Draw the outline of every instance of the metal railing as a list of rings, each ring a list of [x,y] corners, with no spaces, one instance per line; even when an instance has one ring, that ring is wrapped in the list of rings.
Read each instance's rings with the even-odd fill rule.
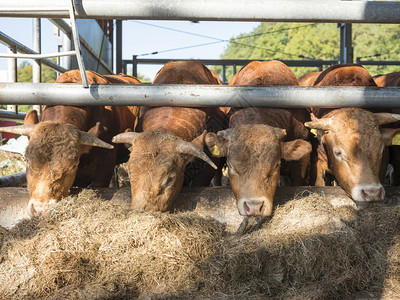
[[[226,73],[226,67],[232,67],[232,73],[236,75],[237,67],[244,66],[254,60],[230,59],[198,59],[198,61],[205,65],[210,66],[222,66],[222,81],[227,84]],[[138,73],[138,65],[163,65],[171,61],[176,61],[189,60],[187,59],[155,59],[137,58],[137,56],[133,56],[132,60],[122,60],[122,73],[128,73],[128,66],[132,64],[132,75],[137,77]],[[339,63],[339,60],[280,60],[288,66],[291,67],[317,67],[319,71],[322,71],[325,66],[330,66]]]
[[[206,1],[192,0],[179,0],[166,3],[161,6],[159,1],[144,1],[134,0],[130,1],[80,0],[73,4],[74,18],[116,19],[183,20],[250,21],[307,22],[362,23],[400,23],[400,2],[358,1],[296,0],[269,1],[257,0],[242,1],[236,0]],[[64,87],[40,87],[40,94],[23,99],[20,95],[27,91],[33,92],[39,89],[35,84],[20,86],[22,93],[12,84],[1,84],[0,103],[30,103],[34,101],[49,101],[52,96],[61,104],[71,103],[71,93],[82,97],[91,105],[106,103],[110,105],[126,105],[129,96],[131,105],[142,103],[143,94],[150,97],[160,93],[157,88],[152,86],[130,87],[129,91],[134,94],[121,96],[126,91],[126,87],[120,86],[91,86],[88,91],[79,91],[72,86],[68,86],[68,92],[62,92]],[[51,0],[37,0],[30,8],[24,0],[5,1],[0,0],[1,9],[0,17],[36,17],[59,18],[69,17],[69,11],[70,0],[62,0],[55,2]],[[326,105],[325,99],[333,99],[329,102],[329,106],[343,106],[345,97],[353,97],[351,90],[341,88],[317,89],[310,96],[309,88],[303,89],[296,89],[296,97],[305,99],[309,96],[315,97],[316,101],[309,105],[322,106]],[[262,97],[262,105],[270,105],[276,95],[275,87],[265,87],[248,90],[244,87],[224,87],[223,93],[216,93],[222,97],[226,94],[234,97],[234,92],[247,98]],[[380,99],[374,104],[398,105],[392,101],[394,96],[400,99],[400,93],[398,89],[383,92],[375,90],[380,95],[374,95],[374,90],[359,94],[364,96],[369,95],[368,105],[373,105],[374,99]],[[196,88],[195,97],[186,96],[185,103],[191,99],[193,106],[209,105],[198,100],[205,98],[208,92],[208,88],[204,86]],[[159,105],[170,105],[171,100],[167,96]],[[351,102],[345,102],[350,105],[365,104],[357,101]],[[227,104],[225,96],[218,105]],[[8,94],[11,90],[15,94]],[[103,95],[109,95],[108,99]]]
[[[0,100],[15,104],[22,104],[41,103],[51,105],[109,105],[186,106],[190,107],[209,106],[223,106],[246,107],[250,106],[269,107],[339,107],[388,108],[400,108],[400,88],[354,87],[315,87],[293,86],[238,86],[216,85],[149,85],[145,84],[139,85],[104,85],[92,84],[88,89],[84,89],[78,84],[68,84],[44,83],[40,84],[22,83],[0,83]],[[40,87],[40,93],[35,93]]]
[[[340,1],[318,0],[282,0],[276,1],[254,0],[230,0],[208,1],[194,0],[154,1],[132,0],[128,1],[90,0],[82,0],[74,2],[75,14],[76,18],[99,19],[121,19],[176,20],[209,21],[298,22],[343,23],[400,23],[400,3],[392,1]],[[63,18],[68,18],[69,0],[37,0],[30,2],[23,0],[15,0],[11,1],[0,0],[0,17]]]

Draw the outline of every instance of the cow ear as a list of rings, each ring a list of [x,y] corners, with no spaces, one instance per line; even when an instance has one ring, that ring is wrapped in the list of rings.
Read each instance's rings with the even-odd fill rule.
[[[282,142],[282,154],[283,152],[282,158],[286,160],[286,161],[297,160],[301,159],[303,157],[308,154],[312,151],[312,147],[310,143],[306,141],[299,139],[297,139],[292,141],[286,142]]]
[[[227,155],[228,143],[229,141],[224,136],[218,135],[214,133],[207,133],[206,137],[205,138],[205,143],[210,152],[213,156],[220,157],[226,157]]]
[[[207,131],[205,130],[204,129],[203,133],[191,141],[194,144],[198,147],[202,149],[203,149],[204,145],[205,135],[206,137]]]
[[[39,119],[38,114],[36,110],[30,110],[26,115],[24,119],[24,125],[32,125],[37,124],[39,123]]]
[[[400,145],[400,128],[392,129],[394,128],[380,128],[380,129],[385,146],[398,145]]]

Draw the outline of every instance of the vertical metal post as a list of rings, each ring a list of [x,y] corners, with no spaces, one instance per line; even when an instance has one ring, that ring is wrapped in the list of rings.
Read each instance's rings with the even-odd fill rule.
[[[132,58],[132,76],[137,77],[137,55],[133,55]]]
[[[33,21],[33,50],[37,52],[37,53],[41,53],[41,19],[39,18],[34,18]],[[42,70],[41,65],[41,60],[35,60],[33,61],[32,70],[32,82],[35,83],[41,83],[41,78],[42,80],[41,73]],[[33,109],[35,109],[38,113],[40,116],[41,110],[41,105],[33,105]]]
[[[237,68],[236,64],[233,64],[232,68],[233,66],[233,75],[235,75],[237,73],[236,66]]]
[[[117,20],[116,23],[116,74],[121,73],[122,73],[122,28],[122,20]]]
[[[9,58],[7,59],[8,75],[8,81],[11,82],[17,82],[17,58]],[[15,113],[18,113],[18,109],[17,105],[7,105],[7,111],[11,111]],[[8,52],[11,53],[17,53],[17,49],[16,46],[9,46]]]
[[[127,63],[124,61],[122,61],[122,73],[127,74]]]
[[[63,34],[62,32],[62,45],[63,51],[71,51],[72,49],[72,38],[71,34]],[[68,70],[71,70],[72,64],[72,57],[70,56],[65,56],[61,58],[61,66]]]
[[[222,79],[223,83],[227,83],[226,76],[226,65],[222,65]]]
[[[353,57],[352,36],[352,24],[341,23],[337,25],[340,27],[340,62],[343,63],[353,63]]]
[[[41,22],[40,18],[34,18],[33,21],[33,50],[37,52],[37,53],[41,53]],[[33,61],[32,70],[32,77],[33,83],[40,83],[41,81],[41,62],[38,58]]]

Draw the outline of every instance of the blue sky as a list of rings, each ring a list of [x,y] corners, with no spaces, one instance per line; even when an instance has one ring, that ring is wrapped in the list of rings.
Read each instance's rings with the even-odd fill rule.
[[[228,44],[219,40],[227,40],[242,33],[249,33],[260,23],[250,22],[206,22],[192,23],[188,21],[131,21],[123,21],[123,59],[131,59],[132,55],[137,55],[155,52],[157,50],[160,54],[140,56],[144,58],[161,58],[186,59],[190,58],[199,59],[218,59]],[[1,31],[29,47],[33,49],[32,36],[32,19],[24,18],[0,18],[0,31]],[[42,19],[42,53],[57,52],[57,37],[54,33],[53,25],[46,19]],[[152,79],[161,66],[143,66],[138,69],[140,73]],[[7,70],[6,59],[0,57],[0,70]],[[173,51],[165,51],[168,50],[203,44],[211,43],[210,44],[196,47]],[[8,49],[2,44],[0,44],[0,53],[5,53]]]

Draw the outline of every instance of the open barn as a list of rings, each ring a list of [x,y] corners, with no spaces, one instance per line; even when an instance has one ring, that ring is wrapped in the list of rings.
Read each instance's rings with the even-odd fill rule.
[[[5,166],[17,174],[0,178],[0,299],[400,299],[400,187],[392,186],[395,162],[384,156],[384,146],[396,145],[397,126],[384,129],[393,133],[385,144],[380,134],[379,146],[382,151],[369,157],[376,170],[381,163],[391,164],[381,185],[370,193],[367,186],[357,189],[361,197],[354,202],[354,195],[342,185],[338,176],[322,179],[333,186],[315,186],[308,178],[305,185],[286,186],[284,176],[275,176],[273,205],[267,214],[245,215],[247,206],[264,197],[252,197],[239,210],[237,190],[246,184],[173,187],[177,198],[153,212],[144,205],[139,209],[132,202],[139,180],[128,182],[134,172],[127,167],[116,169],[112,183],[106,187],[90,183],[80,188],[69,182],[70,186],[55,197],[48,196],[44,204],[39,196],[45,194],[42,183],[66,166],[68,176],[79,169],[80,157],[91,151],[84,147],[102,147],[104,152],[117,148],[117,142],[126,151],[129,146],[132,153],[139,134],[150,133],[142,139],[168,130],[151,127],[157,122],[147,121],[148,131],[139,118],[149,111],[189,109],[184,112],[188,124],[190,108],[225,113],[227,104],[236,111],[247,108],[306,110],[307,107],[330,109],[341,107],[379,111],[369,112],[365,119],[374,119],[370,127],[379,132],[381,126],[400,120],[400,88],[369,86],[325,86],[244,83],[227,85],[227,68],[232,67],[232,75],[240,73],[235,68],[249,64],[252,60],[198,60],[203,66],[221,65],[221,74],[214,74],[205,67],[207,81],[186,81],[187,77],[171,85],[168,80],[154,79],[155,84],[140,84],[135,77],[140,64],[168,64],[168,60],[132,58],[132,60],[122,60],[121,41],[122,20],[188,20],[194,23],[199,21],[317,22],[340,23],[340,60],[283,60],[289,67],[315,67],[321,72],[325,66],[353,63],[351,26],[353,23],[400,24],[400,2],[390,1],[220,1],[215,3],[189,0],[176,1],[164,6],[158,1],[115,1],[111,3],[103,0],[61,1],[56,4],[47,0],[39,0],[35,5],[27,8],[26,1],[16,0],[0,9],[0,17],[35,18],[36,38],[40,35],[40,18],[47,18],[66,36],[64,53],[40,54],[40,46],[32,50],[0,32],[0,40],[10,48],[10,53],[0,55],[11,60],[9,74],[16,82],[16,57],[39,60],[64,75],[57,83],[41,83],[39,64],[33,66],[33,83],[0,82],[0,104],[11,105],[12,112],[0,112],[1,118],[20,121],[25,117],[25,128],[15,131],[19,135],[28,135],[31,142],[53,132],[52,141],[34,149],[28,148],[25,158],[19,154],[4,155]],[[62,120],[62,126],[48,128],[34,115],[15,112],[15,105],[46,105],[47,107],[79,108],[81,116],[89,115],[87,126]],[[31,169],[31,159],[36,153],[49,152],[47,144],[59,144],[71,126],[77,154],[66,163],[59,164],[45,174]],[[103,117],[129,106],[130,116],[125,119],[141,129],[119,123],[119,134],[93,119],[99,115]],[[189,148],[183,155],[196,155],[212,167],[217,168],[215,157],[223,157],[221,144],[204,144],[204,149]],[[195,139],[197,148],[208,138],[200,125],[200,133],[174,145],[173,149],[186,150]],[[316,135],[308,146],[307,154],[316,149],[314,142],[331,128],[314,126],[306,135]],[[134,165],[152,175],[142,181],[150,182],[157,177],[149,171],[162,164],[148,167],[140,155]],[[223,167],[223,182],[235,171],[228,155],[228,164]],[[258,171],[260,179],[265,173],[275,173],[288,150],[273,163],[273,171]],[[162,177],[163,191],[172,186],[177,175]],[[229,125],[217,130],[214,141],[224,135],[229,137]],[[334,155],[348,162],[344,150],[333,147]],[[90,38],[101,42],[98,46],[107,53],[97,53]],[[35,177],[39,191],[32,196],[32,177]],[[315,114],[312,121],[300,121],[301,125],[319,124]],[[277,136],[286,136],[288,129],[272,130]],[[56,161],[63,161],[66,152],[57,150]],[[113,26],[115,25],[115,65],[113,65]],[[52,120],[48,108],[44,109],[41,118]],[[108,74],[126,72],[132,64],[132,76]],[[176,136],[160,138],[176,143]],[[102,168],[107,162],[104,153],[100,162]],[[88,173],[79,174],[81,180],[88,180]],[[49,57],[62,56],[57,64]],[[97,72],[85,72],[97,64]],[[250,211],[262,211],[264,204]],[[157,156],[147,149],[146,156]],[[74,63],[64,57],[75,56]],[[285,149],[280,139],[277,148]],[[79,26],[78,19],[89,22]],[[286,169],[300,169],[298,164]],[[381,112],[390,109],[389,117]],[[96,110],[97,106],[107,107],[105,110]],[[70,26],[62,18],[70,18]],[[85,161],[90,166],[95,159]],[[49,160],[40,165],[50,166]],[[399,61],[386,64],[400,65]]]

